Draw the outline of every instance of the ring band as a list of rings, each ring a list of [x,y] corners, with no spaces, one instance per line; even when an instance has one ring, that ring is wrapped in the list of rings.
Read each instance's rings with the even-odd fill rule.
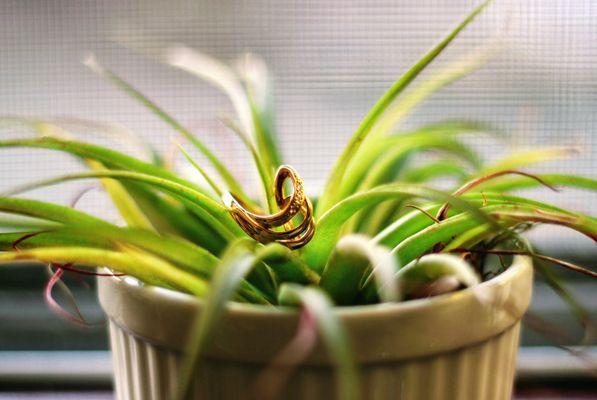
[[[261,215],[249,210],[245,203],[229,192],[231,198],[229,206],[231,216],[248,235],[261,243],[277,242],[295,250],[307,244],[313,237],[315,230],[315,223],[313,217],[313,208],[311,202],[305,194],[303,187],[303,181],[294,168],[283,164],[276,173],[274,183],[274,195],[279,211],[270,215]],[[283,189],[287,180],[292,181],[293,193],[284,197]],[[292,220],[299,216],[303,219],[295,227]]]

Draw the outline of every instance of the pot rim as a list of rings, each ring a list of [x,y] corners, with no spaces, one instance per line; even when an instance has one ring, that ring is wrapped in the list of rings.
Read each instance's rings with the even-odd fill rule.
[[[432,307],[436,304],[451,301],[451,298],[461,296],[471,292],[481,291],[484,287],[499,286],[523,273],[524,265],[532,260],[527,256],[515,255],[511,264],[505,271],[490,279],[473,286],[456,291],[435,296],[424,298],[407,300],[394,303],[381,303],[345,306],[334,306],[335,312],[342,317],[352,316],[357,317],[361,314],[382,313],[396,309],[424,309],[428,307]],[[203,305],[203,300],[190,294],[162,287],[146,284],[131,276],[118,276],[114,275],[109,277],[98,277],[98,280],[110,279],[113,284],[126,287],[134,291],[142,291],[152,296],[162,297],[173,303],[195,305]],[[229,312],[240,315],[245,314],[276,315],[285,314],[294,316],[297,312],[296,308],[287,306],[244,303],[233,301],[229,301],[226,306]],[[110,270],[105,268],[106,272]]]
[[[508,269],[492,279],[459,291],[430,298],[413,300],[397,303],[337,307],[336,312],[349,334],[358,360],[362,362],[375,362],[424,356],[449,351],[481,342],[499,334],[518,322],[529,305],[532,288],[532,262],[529,257],[516,256]],[[194,317],[201,310],[202,301],[190,295],[163,288],[144,285],[134,278],[99,278],[98,287],[100,303],[113,323],[144,341],[179,352],[185,351]],[[286,307],[256,305],[230,302],[214,337],[214,344],[207,354],[212,358],[264,363],[271,359],[294,335],[298,321],[297,310]],[[307,363],[327,364],[331,362],[323,347],[307,358]]]

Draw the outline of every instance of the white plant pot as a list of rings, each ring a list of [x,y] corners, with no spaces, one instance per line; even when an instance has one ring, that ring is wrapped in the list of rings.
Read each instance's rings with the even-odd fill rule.
[[[359,362],[365,400],[407,399],[420,400],[509,400],[511,396],[519,338],[520,321],[530,302],[532,287],[532,261],[526,257],[515,257],[512,266],[495,278],[474,287],[450,294],[400,303],[338,308],[337,312],[349,332],[354,353]],[[99,278],[99,299],[109,318],[111,344],[113,356],[117,400],[170,400],[177,385],[190,328],[197,313],[201,311],[202,303],[191,296],[160,288],[139,285],[132,278]],[[267,364],[294,336],[298,320],[297,312],[269,307],[235,304],[230,304],[206,358],[206,366],[194,382],[193,399],[244,399]],[[280,395],[281,399],[331,400],[336,398],[334,367],[323,346],[319,343],[303,363],[297,368]]]

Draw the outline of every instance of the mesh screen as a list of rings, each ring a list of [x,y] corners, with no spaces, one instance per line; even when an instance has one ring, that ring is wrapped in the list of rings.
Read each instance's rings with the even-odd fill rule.
[[[123,40],[149,53],[162,43],[183,43],[229,62],[248,50],[263,56],[275,77],[279,133],[286,161],[299,170],[312,190],[320,188],[329,168],[361,118],[392,81],[479,2],[466,0],[340,1],[143,1],[41,1],[3,0],[0,15],[0,111],[5,114],[36,115],[67,115],[122,124],[164,149],[170,145],[171,130],[151,114],[81,65],[82,57],[88,50],[203,137],[206,143],[231,165],[240,179],[251,181],[250,158],[231,134],[217,122],[217,116],[231,111],[225,97],[207,85],[180,71],[173,70],[123,46]],[[500,35],[507,45],[486,67],[434,96],[409,118],[406,127],[455,117],[491,122],[508,134],[507,143],[481,138],[471,139],[491,160],[513,149],[540,145],[575,145],[581,149],[580,155],[537,169],[595,176],[597,87],[597,3],[591,0],[495,1],[434,64],[432,69]],[[3,151],[0,188],[80,168],[63,155],[31,150]],[[553,201],[586,212],[595,213],[595,198],[581,192],[568,191]],[[46,190],[35,195],[65,203],[79,186],[73,184]],[[105,203],[97,196],[86,199],[86,206],[101,211]],[[18,131],[2,129],[2,136],[15,135]]]

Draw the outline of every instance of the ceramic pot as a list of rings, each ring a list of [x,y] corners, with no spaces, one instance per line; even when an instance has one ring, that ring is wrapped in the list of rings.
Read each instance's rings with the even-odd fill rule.
[[[421,400],[510,400],[513,385],[521,319],[530,302],[532,287],[532,261],[526,257],[515,257],[510,268],[498,276],[477,286],[446,295],[400,303],[338,308],[337,313],[350,335],[354,354],[359,362],[364,400],[404,399]],[[115,377],[115,388],[118,400],[170,400],[177,383],[190,328],[196,315],[201,312],[202,303],[191,296],[160,288],[144,286],[133,278],[99,278],[99,300],[108,316]],[[269,362],[293,337],[298,321],[298,314],[293,310],[231,303],[205,358],[207,365],[195,380],[193,399],[242,399],[255,388],[255,382]],[[331,400],[336,398],[334,367],[323,346],[319,343],[288,380],[279,397],[285,399]]]

